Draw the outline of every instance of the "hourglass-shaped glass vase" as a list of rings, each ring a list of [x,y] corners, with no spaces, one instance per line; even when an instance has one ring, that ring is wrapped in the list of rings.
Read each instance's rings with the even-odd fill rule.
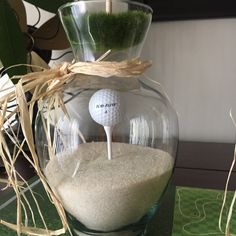
[[[79,75],[75,75],[73,80],[63,88],[63,100],[66,107],[48,110],[49,105],[46,100],[36,120],[36,144],[41,166],[49,184],[58,196],[67,212],[73,235],[133,236],[145,235],[145,227],[155,212],[172,175],[176,153],[178,137],[178,124],[176,114],[167,98],[158,90],[158,86],[152,81],[142,76],[134,78],[120,78],[116,77],[106,78],[95,76],[83,76],[83,80],[76,79]],[[112,7],[111,12],[106,12],[105,0],[92,0],[75,2],[64,5],[59,9],[60,17],[74,53],[75,61],[93,61],[100,60],[101,56],[106,55],[102,60],[115,61],[127,60],[139,57],[145,38],[151,22],[152,10],[147,6],[139,3],[126,1],[112,1]],[[45,123],[51,128],[50,132],[45,131]],[[109,128],[110,136],[106,131],[106,127]],[[110,150],[107,144],[110,139]],[[54,140],[49,144],[48,139]]]

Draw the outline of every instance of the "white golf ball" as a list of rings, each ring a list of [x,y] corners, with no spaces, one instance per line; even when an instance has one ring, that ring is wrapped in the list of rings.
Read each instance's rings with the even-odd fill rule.
[[[92,94],[94,95],[90,98],[89,105],[89,110],[90,114],[94,121],[95,121],[101,125],[106,126],[112,127],[113,126],[120,122],[122,114],[121,109],[121,99],[119,93],[117,91],[109,89],[102,89]]]

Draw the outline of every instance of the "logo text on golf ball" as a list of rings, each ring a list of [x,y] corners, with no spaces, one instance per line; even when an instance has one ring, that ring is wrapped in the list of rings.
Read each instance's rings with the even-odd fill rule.
[[[103,108],[106,107],[104,108],[109,107],[114,107],[118,105],[117,103],[112,103],[110,104],[98,104],[97,103],[96,108]]]

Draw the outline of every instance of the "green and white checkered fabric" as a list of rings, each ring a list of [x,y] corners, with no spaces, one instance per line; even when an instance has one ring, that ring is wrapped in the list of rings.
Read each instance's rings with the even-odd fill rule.
[[[219,236],[226,235],[222,232],[220,232],[218,224],[223,198],[224,191],[193,188],[178,187],[176,191],[176,200],[174,216],[174,224],[172,236],[205,236],[210,235]],[[223,212],[222,228],[224,232],[227,217],[227,213],[232,199],[233,193],[229,192],[227,196],[226,206]],[[236,212],[234,209],[230,228],[231,230],[231,234],[236,234]]]

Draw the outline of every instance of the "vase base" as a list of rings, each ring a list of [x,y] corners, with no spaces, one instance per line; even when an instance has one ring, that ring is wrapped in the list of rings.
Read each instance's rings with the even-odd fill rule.
[[[73,233],[72,231],[73,236],[145,236],[146,234],[146,229],[139,231],[134,232],[130,230],[122,231],[118,232],[100,233],[83,232],[77,231],[79,230],[72,229]]]

